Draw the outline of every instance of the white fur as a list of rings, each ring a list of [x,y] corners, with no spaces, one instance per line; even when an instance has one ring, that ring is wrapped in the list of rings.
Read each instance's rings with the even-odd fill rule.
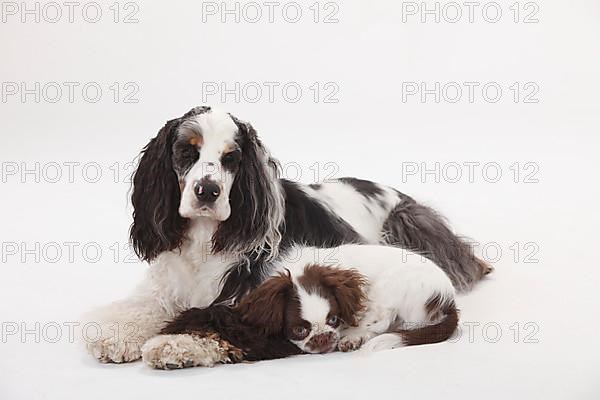
[[[393,349],[404,346],[403,340],[401,335],[393,333],[386,333],[376,336],[369,340],[360,347],[360,353],[368,353],[382,350]],[[364,339],[370,335],[366,335],[363,339]]]
[[[93,341],[89,340],[87,344],[88,351],[96,358],[104,362],[127,362],[139,359],[142,355],[141,347],[149,339],[154,336],[178,313],[191,307],[207,307],[217,296],[221,289],[221,278],[233,260],[226,255],[213,255],[210,249],[210,240],[215,224],[201,218],[195,221],[190,230],[190,239],[178,250],[162,253],[150,267],[145,279],[129,298],[109,304],[90,313],[84,319],[85,323],[97,324],[101,330],[100,338]],[[89,328],[90,339],[96,339],[95,330]]]
[[[330,310],[330,304],[328,300],[321,297],[316,293],[308,293],[303,287],[296,285],[297,292],[301,306],[301,317],[307,321],[318,321],[324,323]]]

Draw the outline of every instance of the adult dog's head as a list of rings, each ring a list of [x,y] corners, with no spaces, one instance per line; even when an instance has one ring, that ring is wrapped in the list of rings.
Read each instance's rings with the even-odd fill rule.
[[[184,240],[191,220],[215,221],[218,225],[212,237],[212,252],[227,251],[241,253],[267,251],[274,255],[281,237],[279,227],[283,220],[283,199],[278,181],[278,165],[261,143],[253,127],[229,114],[206,107],[196,107],[181,117],[167,122],[155,138],[151,140],[143,150],[133,181],[132,201],[134,210],[130,236],[134,249],[140,258],[150,261],[162,252],[178,248]]]

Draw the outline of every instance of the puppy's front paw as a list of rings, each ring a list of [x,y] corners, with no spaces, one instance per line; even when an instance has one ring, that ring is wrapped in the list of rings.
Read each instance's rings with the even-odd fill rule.
[[[101,362],[106,363],[114,362],[115,363],[122,363],[131,362],[137,360],[141,357],[141,342],[133,340],[119,340],[119,338],[114,336],[110,336],[108,337],[103,337],[96,341],[87,343],[86,346],[89,353]]]
[[[228,355],[227,349],[223,348],[219,341],[210,338],[187,334],[178,334],[174,335],[162,335],[156,336],[147,341],[141,349],[143,361],[151,367],[157,369],[176,369],[199,366],[211,367],[218,363],[225,363],[230,361]]]
[[[359,336],[346,336],[341,338],[338,344],[338,350],[343,352],[347,352],[352,351],[359,349],[362,344],[366,341],[366,338]]]

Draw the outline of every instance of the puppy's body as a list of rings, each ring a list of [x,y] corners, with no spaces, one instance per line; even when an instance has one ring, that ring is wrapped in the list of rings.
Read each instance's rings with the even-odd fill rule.
[[[278,269],[289,269],[293,277],[303,275],[304,266],[318,259],[318,263],[324,266],[354,269],[367,279],[365,309],[357,326],[342,330],[340,348],[344,350],[353,350],[371,338],[385,333],[394,332],[394,335],[387,335],[371,344],[372,349],[392,348],[405,345],[432,343],[446,340],[454,331],[458,321],[458,317],[454,302],[455,290],[448,276],[434,263],[426,258],[408,250],[374,245],[345,245],[330,249],[306,248],[299,252],[291,251],[280,265]],[[430,324],[436,327],[427,329]],[[296,259],[290,259],[297,253]]]

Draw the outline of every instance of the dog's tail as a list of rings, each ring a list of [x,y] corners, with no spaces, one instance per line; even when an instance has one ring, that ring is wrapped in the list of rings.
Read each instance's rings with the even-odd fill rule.
[[[393,246],[409,249],[431,260],[443,270],[451,280],[455,288],[459,291],[468,291],[480,280],[486,275],[492,272],[493,268],[485,262],[474,255],[473,249],[466,239],[458,236],[451,230],[443,217],[434,210],[418,203],[407,195],[401,195],[402,200],[390,213],[383,226],[385,242]]]
[[[457,327],[459,319],[459,312],[453,299],[437,294],[428,299],[425,307],[428,313],[429,320],[437,322],[419,326],[413,329],[400,329],[377,336],[367,342],[362,346],[361,351],[370,352],[407,346],[436,343],[444,341],[451,337]]]

